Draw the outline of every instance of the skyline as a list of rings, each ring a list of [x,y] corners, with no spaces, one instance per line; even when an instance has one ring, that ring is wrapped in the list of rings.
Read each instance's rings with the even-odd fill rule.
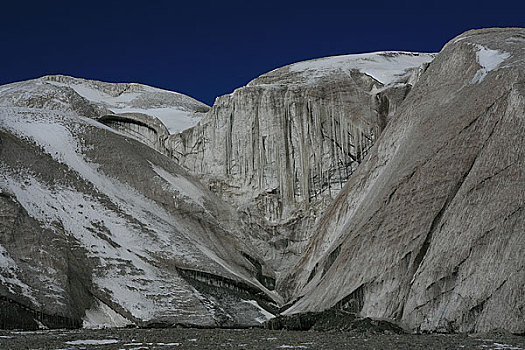
[[[517,1],[502,0],[496,4],[489,1],[429,1],[423,5],[415,1],[351,3],[336,1],[325,1],[321,4],[291,1],[286,2],[270,0],[263,3],[201,1],[190,3],[151,1],[146,5],[132,1],[123,6],[116,2],[93,1],[74,5],[64,1],[31,4],[19,3],[5,5],[6,18],[0,25],[0,36],[3,47],[0,62],[1,66],[0,85],[50,74],[63,74],[82,78],[113,82],[136,82],[182,93],[210,105],[217,96],[229,93],[256,77],[273,69],[299,61],[329,56],[355,53],[396,50],[423,52],[438,52],[447,41],[467,30],[488,27],[525,27],[525,5]]]

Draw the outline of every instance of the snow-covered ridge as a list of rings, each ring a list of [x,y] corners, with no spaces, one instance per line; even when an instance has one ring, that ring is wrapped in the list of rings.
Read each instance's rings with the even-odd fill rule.
[[[436,55],[435,53],[420,53],[397,51],[384,51],[368,53],[343,55],[316,59],[296,63],[273,70],[255,79],[248,84],[249,86],[275,83],[279,80],[282,81],[283,76],[300,83],[312,84],[316,82],[320,79],[335,74],[344,74],[348,75],[353,70],[357,70],[372,77],[384,85],[393,83],[407,77],[410,71],[424,64],[432,61]]]
[[[106,113],[142,113],[159,119],[167,128],[170,134],[178,133],[195,125],[210,107],[188,96],[175,92],[136,83],[109,83],[60,75],[51,75],[28,81],[9,84],[0,88],[0,104],[9,107],[20,107],[41,108],[55,110],[74,110],[82,115],[92,117],[99,117]],[[89,108],[88,112],[79,111],[80,108]]]
[[[471,82],[471,84],[481,83],[488,73],[489,72],[498,69],[503,62],[511,56],[508,52],[490,49],[479,44],[475,45],[476,51],[476,58],[478,63],[481,67],[476,73]]]
[[[80,95],[93,103],[102,105],[115,113],[141,113],[153,116],[161,120],[172,135],[195,125],[210,107],[188,96],[175,92],[136,83],[108,83],[59,75],[41,77],[44,82],[57,86],[66,86],[72,88]]]

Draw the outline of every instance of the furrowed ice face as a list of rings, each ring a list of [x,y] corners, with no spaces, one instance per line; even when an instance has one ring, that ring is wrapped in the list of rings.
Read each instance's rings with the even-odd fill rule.
[[[264,254],[265,261],[276,271],[277,287],[284,295],[289,292],[289,284],[281,284],[280,279],[286,270],[294,264],[303,252],[312,234],[312,228],[326,206],[337,194],[360,164],[414,83],[435,54],[400,52],[379,52],[367,54],[337,56],[302,62],[276,69],[260,76],[231,94],[219,97],[211,109],[198,125],[168,139],[167,148],[179,164],[199,176],[227,200],[237,206],[254,227],[264,227],[264,232],[256,231],[250,236],[251,243]]]

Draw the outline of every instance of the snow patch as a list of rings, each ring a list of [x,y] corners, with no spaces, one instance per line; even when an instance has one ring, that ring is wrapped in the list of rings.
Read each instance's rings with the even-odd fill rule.
[[[495,342],[496,343],[493,343],[494,348],[492,349],[497,350],[523,350],[523,348],[511,345],[499,343]]]
[[[146,109],[125,107],[127,108],[113,108],[112,111],[116,113],[143,113],[157,118],[167,127],[169,134],[176,134],[193,127],[204,117],[204,113],[193,112],[173,107],[171,108],[148,108]]]
[[[200,105],[198,102],[187,96],[174,92],[155,88],[144,85],[132,83],[128,84],[132,89],[132,91],[124,91],[116,96],[104,92],[91,82],[73,78],[67,83],[50,80],[45,83],[60,87],[67,87],[71,88],[82,97],[96,104],[104,106],[115,113],[143,113],[157,118],[165,125],[170,134],[175,134],[194,126],[202,119],[205,113],[199,113],[192,110],[192,105]],[[150,105],[146,102],[151,94],[159,98],[166,95],[166,101],[160,106]],[[179,101],[181,105],[176,105],[175,101]],[[111,85],[111,83],[101,83],[104,84]]]
[[[418,67],[425,63],[431,62],[436,54],[428,53],[390,52],[375,52],[373,53],[368,53],[347,55],[323,58],[293,64],[289,66],[290,71],[300,73],[312,82],[333,72],[344,72],[349,74],[351,70],[356,69],[370,76],[385,85],[389,84],[405,76],[408,70]]]
[[[114,344],[119,343],[119,340],[115,339],[102,339],[98,340],[94,339],[88,339],[84,340],[80,340],[70,341],[65,342],[66,344],[71,345],[103,345]]]
[[[472,35],[468,35],[470,36],[464,36],[457,39],[452,43],[454,44],[458,42],[462,41],[468,38],[472,37]]]
[[[495,50],[490,49],[478,44],[475,45],[477,50],[476,55],[477,62],[481,67],[476,73],[470,83],[471,84],[477,84],[482,82],[489,72],[497,69],[506,59],[510,57],[509,53],[503,51]]]
[[[5,248],[0,244],[0,285],[6,287],[8,291],[12,294],[17,295],[21,293],[23,295],[31,300],[34,305],[41,305],[34,296],[34,292],[32,288],[18,278],[18,273],[19,269],[15,261],[11,257]]]
[[[148,347],[146,346],[179,346],[183,344],[179,342],[162,343],[164,342],[155,343],[151,342],[146,343],[138,342],[134,342],[130,343],[122,344],[125,346],[135,346],[139,347],[135,349],[143,349]]]

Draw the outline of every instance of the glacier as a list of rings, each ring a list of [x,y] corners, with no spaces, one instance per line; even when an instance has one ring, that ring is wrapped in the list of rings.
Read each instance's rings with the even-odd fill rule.
[[[263,74],[230,94],[218,97],[211,108],[185,95],[134,83],[107,83],[57,75],[1,86],[0,91],[0,287],[0,328],[119,327],[134,325],[142,327],[256,327],[273,318],[336,310],[360,317],[388,320],[414,332],[483,332],[498,328],[519,334],[525,332],[524,302],[525,268],[523,165],[524,68],[523,61],[524,29],[495,29],[471,30],[451,40],[438,54],[389,51],[336,56],[295,63]]]

